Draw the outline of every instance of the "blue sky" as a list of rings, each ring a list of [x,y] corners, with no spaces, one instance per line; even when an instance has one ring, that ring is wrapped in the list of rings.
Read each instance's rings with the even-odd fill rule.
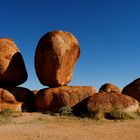
[[[72,82],[68,85],[90,85],[94,86],[98,89],[102,84],[109,82],[113,83],[122,88],[129,83],[140,76],[140,62],[139,64],[140,57],[139,53],[140,53],[140,0],[73,0],[69,1],[65,0],[19,0],[4,0],[0,2],[0,37],[7,37],[11,38],[15,41],[23,56],[28,73],[28,79],[22,86],[26,87],[30,89],[40,89],[45,87],[40,84],[37,78],[34,68],[34,56],[36,47],[39,40],[45,33],[54,30],[62,30],[72,32],[76,36],[79,41],[81,48],[81,54],[80,58],[76,64]]]

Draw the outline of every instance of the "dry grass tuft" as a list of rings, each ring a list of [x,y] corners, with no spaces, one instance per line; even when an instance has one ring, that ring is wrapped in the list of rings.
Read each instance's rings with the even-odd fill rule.
[[[137,113],[130,112],[126,112],[121,108],[116,107],[111,111],[110,116],[112,119],[135,119],[137,115],[135,114]]]
[[[101,120],[105,118],[105,113],[102,107],[97,107],[94,111],[90,112],[92,111],[89,111],[89,117],[96,120]]]
[[[0,124],[5,124],[9,122],[11,117],[12,117],[12,111],[10,109],[6,109],[1,112],[0,113]]]

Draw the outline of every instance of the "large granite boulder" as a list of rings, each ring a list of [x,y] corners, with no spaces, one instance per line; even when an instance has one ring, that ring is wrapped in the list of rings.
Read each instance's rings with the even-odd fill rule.
[[[22,111],[25,112],[32,112],[36,111],[35,100],[35,94],[30,90],[26,88],[20,87],[8,87],[4,89],[8,90],[13,96],[14,96],[17,101],[22,103]]]
[[[99,92],[104,93],[121,93],[121,90],[115,85],[110,83],[106,83],[100,87]]]
[[[0,86],[16,86],[21,84],[25,82],[27,78],[27,74],[25,66],[23,59],[19,50],[16,46],[16,45],[11,39],[5,38],[0,38]]]
[[[122,93],[126,95],[130,96],[136,99],[140,102],[140,78],[139,78],[135,80],[123,88]]]
[[[96,91],[95,88],[91,86],[64,86],[60,87],[54,88],[43,89],[39,91],[38,92],[36,95],[36,101],[35,99],[37,109],[40,111],[47,111],[58,112],[61,107],[67,106],[71,107],[78,103],[79,102],[92,95],[97,92]]]
[[[79,44],[77,40],[71,33],[62,31],[52,31],[54,32],[49,32],[46,34],[40,39],[36,49],[35,58],[35,67],[37,75],[39,79],[42,84],[47,86],[54,87],[65,85],[71,81],[72,79],[74,68],[74,66],[76,62],[79,57],[80,53],[80,48]]]
[[[121,94],[117,93],[113,94],[107,93],[97,93],[87,98],[81,102],[77,104],[73,107],[73,113],[76,115],[78,115],[90,113],[94,112],[96,109],[101,108],[102,108],[102,110],[106,113],[112,113],[110,112],[114,110],[113,109],[117,108],[121,108],[124,112],[134,112],[138,110],[139,104],[135,99],[126,95]]]
[[[13,112],[21,112],[21,107],[22,103],[16,101],[15,97],[7,90],[3,88],[0,88],[0,112],[6,110],[4,109],[9,109]]]

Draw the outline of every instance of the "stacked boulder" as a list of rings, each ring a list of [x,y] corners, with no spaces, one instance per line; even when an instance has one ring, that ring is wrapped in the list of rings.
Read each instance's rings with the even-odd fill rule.
[[[31,91],[25,88],[17,87],[19,85],[23,83],[27,80],[27,73],[23,59],[21,54],[19,50],[13,40],[8,38],[0,38],[0,111],[2,111],[5,109],[10,109],[15,112],[19,112],[23,110],[25,108],[27,108],[27,103],[29,103],[30,102],[26,99],[33,100],[30,98],[33,98],[33,95]],[[35,99],[35,96],[34,97]]]
[[[40,90],[36,95],[36,105],[39,111],[52,111],[57,112],[61,107],[65,106],[69,106],[71,107],[89,96],[93,95],[96,91],[94,87],[90,86],[67,86],[67,85],[72,79],[75,64],[80,55],[80,46],[77,40],[70,32],[58,31],[51,31],[53,32],[49,32],[42,37],[39,41],[36,49],[35,58],[35,67],[36,73],[40,82],[44,85],[51,87],[49,88]]]

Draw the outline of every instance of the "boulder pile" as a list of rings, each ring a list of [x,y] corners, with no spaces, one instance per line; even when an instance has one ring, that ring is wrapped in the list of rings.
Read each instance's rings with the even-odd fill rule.
[[[125,111],[135,112],[138,108],[138,102],[134,99],[125,95],[121,94],[121,90],[115,85],[110,83],[107,83],[101,86],[98,94],[93,86],[66,86],[72,79],[73,75],[74,67],[80,55],[80,47],[79,43],[75,37],[71,33],[62,31],[53,31],[45,34],[39,41],[36,49],[35,58],[35,67],[36,73],[40,82],[44,85],[50,87],[48,88],[42,89],[37,92],[35,102],[36,106],[39,111],[47,111],[58,112],[61,107],[68,106],[74,109],[74,113],[90,112],[94,111],[97,107],[101,106],[106,113],[110,112],[116,107],[121,107]]]
[[[87,97],[91,96],[92,95],[96,92],[95,88],[91,86],[67,86],[67,84],[71,81],[73,76],[74,66],[76,62],[80,55],[80,46],[76,38],[70,32],[58,31],[51,31],[53,32],[49,32],[42,37],[39,41],[36,49],[35,58],[35,67],[36,73],[41,83],[46,86],[49,86],[50,88],[40,90],[36,95],[36,107],[37,107],[39,111],[51,111],[58,112],[59,109],[64,106],[68,106],[72,107],[73,106]]]
[[[19,50],[16,46],[15,42],[11,39],[7,38],[0,38],[0,111],[2,111],[6,109],[10,109],[14,112],[19,112],[26,108],[27,107],[24,107],[27,102],[29,103],[28,99],[31,97],[27,97],[27,95],[31,94],[30,91],[24,88],[15,87],[23,83],[27,80],[27,72],[25,66],[24,61],[21,54]],[[19,97],[23,96],[22,97],[22,98]],[[35,99],[35,96],[34,97]]]
[[[101,107],[105,113],[111,113],[114,108],[121,108],[125,112],[135,112],[138,110],[140,99],[140,78],[134,81],[125,87],[122,91],[115,85],[111,83],[107,83],[101,86],[97,94],[95,87],[91,86],[70,86],[66,85],[72,80],[75,65],[80,55],[80,46],[78,41],[72,33],[63,31],[53,31],[45,34],[39,41],[36,48],[35,57],[35,68],[37,76],[41,84],[49,87],[39,90],[34,90],[32,91],[26,88],[20,87],[16,87],[22,84],[27,80],[27,72],[25,66],[24,61],[20,52],[13,40],[8,38],[0,38],[0,112],[6,109],[10,109],[14,112],[29,111],[35,111],[37,107],[37,109],[42,112],[49,111],[54,112],[58,112],[66,107],[70,107],[75,115],[79,115],[94,112],[97,108]]]

